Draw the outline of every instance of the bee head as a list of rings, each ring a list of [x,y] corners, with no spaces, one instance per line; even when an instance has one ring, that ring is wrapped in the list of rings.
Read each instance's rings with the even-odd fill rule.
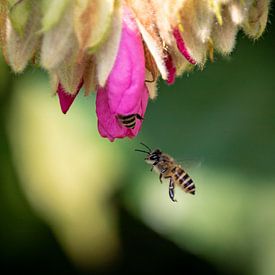
[[[150,164],[155,163],[157,161],[159,161],[160,157],[160,156],[162,153],[159,149],[151,150],[152,149],[143,143],[140,143],[145,147],[146,147],[147,150],[145,151],[146,150],[135,149],[135,151],[142,152],[142,153],[146,153],[147,155],[145,159],[146,162]]]
[[[160,156],[162,153],[159,149],[155,149],[155,150],[149,153],[145,159],[146,162],[150,164],[152,164],[157,161],[158,162],[160,158]]]

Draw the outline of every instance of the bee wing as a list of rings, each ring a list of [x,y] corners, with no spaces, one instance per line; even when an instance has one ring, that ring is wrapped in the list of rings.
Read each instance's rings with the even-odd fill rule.
[[[183,168],[188,169],[199,169],[203,164],[203,160],[187,159],[180,160],[182,159],[178,160],[177,163],[181,165]]]

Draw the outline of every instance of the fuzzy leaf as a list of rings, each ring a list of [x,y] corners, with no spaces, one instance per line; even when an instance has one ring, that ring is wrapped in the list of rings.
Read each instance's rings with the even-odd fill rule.
[[[140,33],[141,33],[144,40],[147,46],[155,61],[159,71],[161,75],[164,80],[167,80],[168,76],[168,72],[166,68],[165,61],[165,57],[163,51],[163,45],[158,42],[160,41],[156,41],[146,30],[142,24],[137,21]]]
[[[106,41],[103,44],[98,50],[95,54],[96,61],[97,67],[97,72],[98,84],[102,87],[104,87],[108,77],[114,65],[118,50],[121,36],[122,24],[122,11],[121,6],[117,6],[115,9],[114,14],[112,21],[112,25],[110,34]]]
[[[156,19],[156,24],[160,33],[160,37],[164,40],[166,44],[171,45],[173,40],[173,36],[171,35],[172,31],[172,30],[176,25],[178,20],[178,16],[186,0],[149,0],[152,4],[154,11]],[[193,2],[191,1],[186,1],[189,2]]]
[[[229,10],[231,17],[232,22],[237,25],[241,25],[243,22],[246,16],[247,16],[248,6],[247,2],[251,2],[250,1],[246,1],[245,3],[242,2],[237,0],[233,0],[229,5]]]
[[[105,40],[110,29],[112,21],[112,16],[114,11],[115,5],[115,0],[76,0],[74,19],[74,27],[77,38],[81,49],[84,50],[88,49],[91,53],[97,50],[97,49]]]
[[[7,1],[3,0],[4,1],[0,2],[0,45],[2,49],[3,53],[6,59],[6,28],[8,8]]]
[[[42,0],[42,8],[44,12],[42,20],[42,31],[45,32],[51,29],[58,24],[65,12],[67,7],[72,3],[72,0]]]
[[[53,72],[57,75],[58,79],[66,93],[70,94],[74,94],[77,92],[79,85],[82,81],[85,67],[86,67],[87,58],[85,55],[79,62],[75,57],[69,58],[68,58]]]
[[[87,96],[89,95],[91,91],[96,91],[96,65],[94,60],[94,56],[92,56],[88,58],[86,64],[83,74],[83,80],[84,84],[83,85],[85,92],[85,96]]]
[[[7,38],[6,45],[7,55],[8,61],[12,68],[16,72],[22,72],[30,59],[34,54],[39,42],[39,38],[38,31],[40,28],[40,17],[41,19],[40,9],[38,5],[33,5],[32,10],[33,16],[30,17],[22,35],[21,36],[16,32],[11,24],[10,20],[7,21]]]
[[[57,68],[64,60],[67,56],[74,55],[74,53],[78,48],[77,41],[74,32],[72,21],[73,11],[73,5],[68,5],[64,14],[60,21],[54,27],[44,34],[42,42],[41,51],[41,63],[44,68],[48,70],[52,70]]]
[[[202,24],[201,22],[200,24],[198,19],[193,19],[199,16],[197,9],[196,10],[198,3],[195,1],[186,1],[180,11],[179,18],[180,23],[183,27],[183,31],[181,31],[181,36],[187,51],[192,58],[198,65],[203,66],[206,60],[207,43],[201,39],[198,35],[198,30]]]
[[[217,21],[219,25],[222,25],[223,23],[223,18],[221,13],[222,11],[222,1],[218,0],[219,1],[215,0],[209,0],[210,5],[209,5],[214,14],[215,14],[216,18]]]
[[[214,46],[214,48],[222,54],[227,55],[225,54],[230,54],[234,48],[236,40],[236,35],[238,31],[238,27],[233,23],[231,17],[228,7],[227,7],[223,10],[222,15],[223,19],[223,23],[222,25],[216,24],[215,25],[213,29],[212,37]]]
[[[243,29],[246,34],[251,37],[256,39],[260,37],[265,29],[267,23],[270,0],[254,0],[248,12],[248,16],[243,25]]]
[[[14,0],[8,0],[9,10],[9,17],[14,30],[20,35],[22,36],[29,18],[31,9],[31,5],[36,4],[31,0],[26,0],[22,1]]]
[[[160,36],[159,30],[156,24],[156,18],[153,11],[153,6],[151,2],[147,1],[131,0],[127,0],[128,5],[131,6],[132,10],[136,18],[137,23],[139,30],[148,49],[152,56],[163,79],[166,80],[168,76],[168,72],[167,72],[164,59],[165,59],[163,48],[163,42]]]
[[[209,41],[212,29],[214,22],[214,14],[210,7],[208,0],[194,0],[193,3],[194,1],[195,16],[192,18],[193,22],[193,27],[197,37],[202,43],[206,43]]]

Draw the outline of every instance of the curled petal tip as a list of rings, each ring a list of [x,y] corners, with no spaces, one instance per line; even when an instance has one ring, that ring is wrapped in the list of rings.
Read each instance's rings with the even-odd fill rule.
[[[176,67],[175,67],[171,56],[168,52],[167,55],[165,59],[165,63],[168,73],[168,77],[166,81],[168,85],[172,85],[174,83],[176,75]]]
[[[60,104],[62,112],[65,114],[67,113],[75,99],[81,88],[83,84],[83,80],[79,85],[77,90],[75,94],[70,94],[65,91],[61,83],[59,82],[57,90],[57,92],[59,99]]]
[[[177,46],[182,55],[185,57],[188,62],[194,65],[197,63],[196,60],[194,60],[187,49],[184,41],[181,35],[179,28],[174,28],[173,31],[173,35],[176,41]]]

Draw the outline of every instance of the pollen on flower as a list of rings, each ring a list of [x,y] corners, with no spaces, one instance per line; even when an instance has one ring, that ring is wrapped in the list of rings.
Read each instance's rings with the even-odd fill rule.
[[[174,83],[176,77],[196,66],[203,68],[208,56],[214,62],[214,51],[227,55],[234,51],[236,34],[241,28],[251,38],[256,39],[262,34],[266,26],[271,0],[205,0],[201,1],[181,0],[102,0],[82,1],[77,0],[43,1],[25,0],[27,1],[0,1],[0,36],[2,53],[14,72],[22,72],[35,56],[40,56],[40,66],[58,79],[57,92],[63,114],[67,112],[78,94],[81,87],[85,87],[85,95],[89,95],[91,90],[96,91],[96,111],[98,118],[98,128],[100,135],[113,141],[117,138],[134,137],[140,132],[142,123],[146,123],[146,112],[148,97],[154,99],[157,94],[157,83],[160,77],[170,85]],[[118,114],[132,119],[141,117],[145,120],[136,119],[133,129],[125,127],[128,123],[121,124],[117,118]]]

